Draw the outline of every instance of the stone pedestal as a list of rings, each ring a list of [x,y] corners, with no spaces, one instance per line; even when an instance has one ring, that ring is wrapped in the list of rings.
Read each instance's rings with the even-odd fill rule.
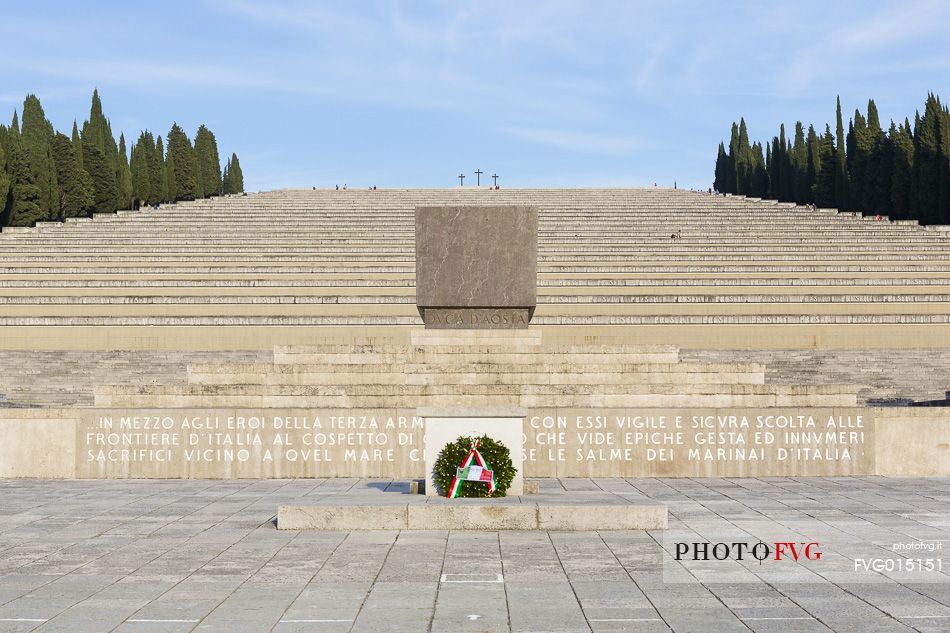
[[[419,207],[415,209],[416,263],[416,304],[427,328],[450,329],[526,329],[536,306],[538,220],[537,208],[524,206],[447,206],[443,207]]]
[[[425,462],[426,476],[425,495],[430,496],[439,494],[434,483],[433,472],[434,466],[439,454],[444,447],[459,437],[472,435],[479,436],[486,435],[503,444],[509,449],[512,463],[516,470],[516,474],[506,494],[510,496],[518,496],[524,494],[523,474],[523,417],[425,417]]]

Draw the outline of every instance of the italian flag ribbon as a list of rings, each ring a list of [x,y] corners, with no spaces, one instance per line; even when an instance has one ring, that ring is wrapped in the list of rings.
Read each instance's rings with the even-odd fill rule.
[[[462,483],[466,481],[482,482],[488,484],[489,495],[495,492],[496,482],[493,471],[478,450],[479,439],[472,437],[470,451],[453,478],[447,497],[456,499],[460,493]]]

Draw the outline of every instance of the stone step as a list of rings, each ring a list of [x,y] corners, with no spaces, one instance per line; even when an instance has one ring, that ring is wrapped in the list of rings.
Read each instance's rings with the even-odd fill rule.
[[[539,242],[544,245],[580,245],[619,246],[652,243],[658,245],[685,245],[700,244],[705,239],[715,243],[734,245],[756,238],[778,245],[809,244],[821,245],[816,236],[826,233],[847,243],[856,244],[863,238],[879,243],[891,240],[908,243],[945,244],[948,237],[947,233],[920,229],[908,230],[858,229],[798,223],[786,226],[774,225],[765,230],[755,230],[754,226],[726,222],[701,226],[691,226],[688,233],[674,226],[636,224],[629,226],[617,224],[599,225],[594,221],[574,226],[560,221],[557,231],[543,226],[539,229]],[[207,226],[170,224],[116,228],[112,225],[90,225],[83,230],[43,231],[14,235],[0,234],[3,242],[11,245],[42,246],[61,239],[75,246],[110,239],[115,246],[120,238],[149,243],[167,242],[195,247],[211,244],[226,244],[239,241],[241,236],[251,235],[263,244],[278,241],[305,245],[309,243],[332,243],[333,239],[349,240],[358,245],[388,244],[397,246],[413,240],[412,224],[390,226],[377,222],[368,222],[365,226],[347,226],[333,225],[319,226],[301,225],[278,232],[270,230],[264,225],[233,225],[216,232],[214,222]]]
[[[532,502],[518,497],[501,500],[460,499],[450,504],[440,502],[360,505],[340,505],[278,506],[277,530],[351,531],[372,530],[402,531],[407,530],[467,530],[491,531],[512,530],[599,531],[622,530],[665,530],[668,526],[668,510],[665,506],[647,501],[629,502],[614,494],[601,506],[590,500],[583,503]],[[503,583],[502,575],[485,574],[489,583]]]
[[[546,347],[542,350],[526,347],[517,347],[439,346],[436,351],[427,352],[424,348],[399,349],[390,352],[373,350],[358,350],[337,352],[296,350],[291,351],[279,345],[274,351],[274,363],[278,365],[347,365],[394,364],[409,362],[433,363],[439,361],[453,363],[521,364],[538,365],[547,362],[555,355],[560,363],[601,365],[605,363],[638,365],[676,363],[678,359],[678,350],[672,349],[614,351],[608,352],[582,348],[555,350]]]
[[[404,294],[388,294],[392,289],[360,288],[341,288],[336,290],[324,289],[328,294],[284,295],[212,295],[131,294],[115,295],[94,294],[64,295],[45,294],[5,295],[0,291],[0,306],[98,306],[131,305],[141,306],[196,305],[201,306],[264,305],[271,306],[291,304],[306,305],[365,305],[388,304],[416,305],[412,288],[404,288]],[[884,303],[893,304],[916,303],[940,303],[950,301],[950,286],[941,294],[892,294],[885,292],[888,288],[876,288],[879,294],[826,294],[830,289],[823,289],[825,294],[785,294],[777,295],[752,293],[723,295],[713,294],[637,294],[635,288],[628,292],[595,295],[585,294],[546,295],[540,292],[537,298],[538,305],[555,305],[621,304],[666,306],[683,304],[687,305],[769,303],[816,304]]]
[[[397,302],[205,303],[83,303],[69,304],[45,302],[21,303],[0,303],[0,319],[30,318],[71,319],[101,318],[106,319],[142,319],[165,318],[196,319],[370,319],[382,318],[408,319],[407,324],[418,318],[418,310],[412,301]],[[801,302],[792,304],[775,302],[677,302],[657,303],[610,302],[600,303],[574,301],[565,303],[542,302],[538,305],[532,322],[542,323],[551,318],[621,317],[625,318],[654,317],[658,318],[752,316],[767,318],[771,317],[854,316],[858,315],[877,316],[950,315],[950,299],[943,297],[938,300],[913,302]]]
[[[224,376],[245,376],[251,379],[304,381],[312,376],[341,372],[349,375],[387,373],[408,376],[414,374],[497,374],[530,374],[534,375],[561,374],[620,373],[632,376],[647,374],[707,374],[707,381],[713,383],[719,374],[747,374],[751,376],[761,375],[766,369],[762,364],[749,362],[706,362],[634,363],[598,362],[586,364],[559,361],[555,358],[539,358],[535,364],[523,363],[458,363],[452,355],[421,360],[407,354],[404,362],[359,364],[349,363],[284,364],[262,363],[224,364],[190,364],[187,368],[189,382],[199,382],[205,379],[217,381],[225,380]]]
[[[310,262],[357,261],[380,262],[403,258],[413,262],[413,251],[410,247],[390,248],[348,247],[344,245],[321,247],[261,247],[252,252],[245,249],[243,259],[240,248],[209,245],[178,248],[172,246],[125,249],[118,247],[105,247],[91,243],[86,246],[73,248],[54,246],[38,248],[4,248],[4,262],[30,262],[35,259],[56,255],[58,262],[103,261],[127,262],[144,261],[190,261],[195,263],[221,261],[248,262],[296,261],[299,266]],[[862,261],[876,256],[885,262],[928,259],[946,262],[946,256],[950,251],[950,245],[916,245],[898,243],[882,246],[835,243],[831,246],[799,247],[794,245],[758,248],[739,248],[708,243],[693,246],[645,245],[641,248],[575,248],[543,247],[539,249],[538,263],[587,261],[593,265],[603,258],[610,262],[619,256],[627,256],[633,261],[669,261],[672,256],[697,259],[702,253],[708,253],[707,260],[714,262],[726,262],[755,255],[765,262],[811,258],[821,262],[848,260]]]
[[[54,247],[60,242],[74,247],[94,243],[115,246],[123,245],[158,246],[165,244],[196,247],[208,245],[236,245],[251,232],[255,244],[262,246],[336,244],[349,243],[359,246],[411,246],[414,234],[411,227],[388,227],[383,237],[378,224],[369,224],[365,227],[299,227],[292,231],[269,232],[264,226],[232,227],[216,231],[214,227],[181,226],[139,227],[135,230],[122,230],[97,226],[83,231],[74,230],[10,236],[2,240],[12,247]],[[879,244],[893,243],[946,245],[946,234],[929,231],[844,230],[821,226],[800,226],[795,229],[772,228],[766,231],[756,231],[728,224],[692,229],[687,233],[680,232],[676,240],[669,237],[678,230],[671,227],[638,226],[634,227],[599,227],[588,224],[583,226],[565,227],[556,231],[540,228],[538,237],[541,246],[640,246],[647,244],[658,246],[687,246],[711,243],[727,246],[748,246],[753,240],[776,245],[821,245],[820,235],[834,238],[846,244],[857,245],[863,240]]]
[[[147,327],[170,326],[176,327],[339,326],[363,327],[382,326],[419,326],[423,324],[419,317],[394,315],[328,316],[311,316],[21,316],[0,316],[0,327]],[[605,315],[592,313],[572,316],[536,316],[532,321],[533,325],[564,326],[666,325],[700,325],[705,326],[738,325],[932,325],[950,324],[950,314],[850,314],[836,315],[822,314],[730,315],[708,314],[684,315]]]
[[[173,239],[137,244],[124,240],[119,243],[108,243],[92,238],[73,243],[65,242],[49,244],[11,241],[3,251],[11,256],[30,256],[60,253],[76,256],[89,254],[128,255],[145,257],[165,254],[169,255],[198,256],[245,253],[257,257],[270,255],[276,250],[283,254],[314,256],[323,254],[348,255],[370,259],[374,256],[414,254],[413,244],[377,243],[355,244],[337,240],[320,243],[313,240],[253,241],[206,241],[196,244]],[[845,253],[894,253],[905,251],[941,254],[950,250],[950,242],[922,240],[883,239],[875,240],[865,239],[810,242],[789,239],[773,242],[756,238],[752,244],[710,239],[690,241],[672,240],[657,241],[641,240],[631,243],[586,244],[569,241],[569,237],[562,241],[539,241],[538,254],[549,257],[560,254],[575,257],[581,254],[596,256],[620,253],[639,254],[664,254],[679,253],[688,254],[698,250],[718,254],[743,253],[799,253],[803,254]]]
[[[7,240],[14,244],[49,244],[59,241],[81,244],[91,239],[120,244],[119,237],[147,244],[156,244],[170,240],[197,244],[238,242],[252,229],[256,241],[263,243],[312,240],[318,243],[345,241],[356,244],[412,244],[415,231],[411,222],[389,226],[384,234],[377,230],[379,218],[362,224],[349,224],[342,221],[321,223],[298,223],[277,228],[273,224],[247,225],[230,222],[213,232],[215,222],[204,226],[199,223],[141,223],[118,225],[62,225],[56,230],[45,229]],[[609,245],[634,245],[650,242],[661,244],[699,242],[707,238],[726,243],[742,244],[754,236],[780,244],[791,242],[821,243],[814,229],[852,241],[864,238],[880,241],[888,239],[911,242],[946,243],[946,236],[939,232],[913,228],[887,227],[856,227],[798,222],[786,227],[777,222],[765,226],[747,227],[726,222],[699,227],[688,225],[686,232],[680,227],[639,221],[628,225],[620,224],[605,225],[596,221],[560,222],[539,227],[538,236],[541,243],[572,245],[575,237],[580,244]],[[677,233],[677,239],[671,240],[671,233]]]
[[[106,279],[0,279],[0,287],[13,289],[22,288],[32,289],[43,288],[61,289],[65,288],[132,289],[139,291],[151,288],[175,288],[177,293],[186,288],[274,288],[278,289],[295,288],[295,293],[305,292],[307,288],[315,289],[345,287],[414,287],[414,282],[406,279],[386,279],[382,278],[354,279],[235,279],[231,278],[213,279],[178,279]]]
[[[347,385],[549,385],[588,384],[593,385],[672,384],[764,384],[764,373],[737,373],[705,371],[630,372],[612,371],[612,367],[601,367],[589,372],[573,372],[568,368],[555,369],[531,366],[537,373],[523,371],[512,373],[497,370],[469,372],[449,371],[446,364],[446,371],[420,371],[407,367],[406,371],[365,371],[349,372],[333,366],[326,371],[282,373],[264,372],[234,372],[222,370],[206,373],[189,370],[189,383],[204,385],[247,385],[304,386],[324,384]]]
[[[0,266],[0,279],[71,280],[120,279],[124,276],[133,276],[138,279],[347,279],[360,274],[364,280],[400,278],[414,280],[415,264],[397,265],[377,265],[357,262],[350,265],[293,265],[241,266],[231,262],[184,266],[173,263],[156,263],[149,266],[120,262],[109,263],[95,262],[79,267],[66,263],[51,262],[43,265]],[[793,273],[807,277],[826,276],[848,277],[861,276],[897,276],[903,272],[926,273],[935,276],[950,277],[950,265],[942,265],[938,262],[915,262],[880,264],[791,264],[775,265],[761,264],[709,265],[671,262],[664,265],[626,265],[622,263],[610,265],[579,265],[543,264],[538,268],[543,280],[592,278],[592,274],[599,273],[601,277],[640,279],[658,275],[669,278],[678,274],[692,278],[697,275],[720,276],[724,273],[763,277],[765,273]]]
[[[521,386],[508,387],[488,386],[393,386],[388,389],[386,385],[332,387],[236,387],[181,385],[166,385],[143,387],[103,387],[95,389],[94,406],[115,408],[128,407],[190,407],[195,408],[228,407],[349,408],[386,408],[408,409],[445,406],[591,407],[694,407],[855,406],[857,387],[825,385],[809,388],[780,386],[776,388],[766,385],[650,385],[639,385]]]
[[[540,242],[538,246],[539,257],[550,258],[560,255],[567,257],[613,255],[620,254],[641,255],[654,253],[658,255],[708,253],[723,256],[738,254],[794,254],[822,256],[826,254],[877,254],[895,256],[905,252],[938,256],[950,252],[950,243],[938,243],[920,240],[885,239],[877,240],[857,239],[853,241],[828,237],[824,243],[807,243],[787,241],[782,243],[746,246],[708,239],[704,241],[652,243],[644,240],[636,244],[565,244]],[[185,241],[167,240],[159,244],[130,245],[126,239],[122,245],[90,239],[71,244],[32,244],[12,243],[5,245],[4,252],[9,257],[29,258],[60,253],[73,257],[101,254],[116,257],[147,258],[158,255],[200,258],[213,255],[221,256],[243,252],[239,243],[211,242],[192,245]],[[288,241],[281,243],[252,242],[254,253],[248,252],[246,239],[244,252],[257,257],[275,252],[298,255],[304,259],[316,255],[346,255],[371,260],[382,256],[413,255],[413,246],[402,244],[349,244],[341,240],[321,245],[314,240]],[[762,241],[750,237],[751,241]]]
[[[675,214],[714,217],[720,214],[743,215],[750,218],[779,214],[785,217],[797,217],[828,221],[838,221],[872,225],[889,225],[896,221],[878,220],[849,213],[818,213],[802,207],[781,207],[766,204],[740,205],[705,204],[683,199],[645,202],[634,196],[629,195],[613,200],[580,199],[546,199],[536,195],[530,203],[546,214],[605,214],[653,217]],[[374,201],[370,204],[348,204],[334,200],[322,200],[318,197],[308,201],[287,201],[280,203],[257,200],[249,204],[234,203],[216,206],[188,205],[166,205],[161,208],[121,214],[94,214],[92,222],[123,222],[171,217],[196,217],[222,215],[259,220],[273,216],[259,212],[264,209],[289,215],[332,216],[347,217],[374,212],[384,216],[405,216],[411,218],[415,206],[452,205],[451,201],[432,199],[420,202],[407,197],[394,203],[385,201]],[[494,200],[489,205],[510,204],[503,200]]]
[[[715,216],[715,220],[691,218],[658,220],[648,217],[633,217],[619,221],[598,216],[552,219],[542,215],[539,226],[539,236],[542,242],[566,243],[573,237],[604,245],[616,240],[627,242],[647,240],[663,243],[698,240],[708,235],[717,239],[733,242],[756,236],[781,242],[801,240],[816,242],[818,231],[827,231],[851,239],[863,237],[878,240],[888,237],[937,243],[945,242],[949,236],[944,232],[906,226],[874,226],[835,222],[817,222],[783,216],[749,219]],[[412,217],[397,221],[374,214],[358,220],[347,217],[320,219],[284,219],[282,226],[263,220],[255,222],[238,220],[231,216],[200,219],[186,217],[178,221],[156,221],[96,222],[82,225],[68,224],[54,228],[33,228],[29,231],[8,235],[6,229],[0,236],[10,243],[28,243],[62,239],[131,237],[138,240],[183,239],[206,241],[232,241],[249,234],[262,239],[324,239],[338,237],[342,239],[403,242],[412,240],[414,233]],[[676,233],[679,240],[671,238]]]
[[[862,263],[864,257],[877,263],[893,262],[899,264],[911,262],[920,262],[931,264],[940,264],[945,258],[919,253],[899,253],[875,256],[856,253],[829,253],[816,260],[805,256],[773,253],[765,257],[748,254],[719,255],[715,257],[705,257],[699,254],[605,255],[596,258],[565,255],[539,257],[540,267],[559,265],[584,266],[601,265],[605,262],[670,262],[719,265],[738,262],[775,263],[799,262],[804,263],[835,263],[846,266],[848,262]],[[261,266],[284,263],[296,264],[309,263],[338,263],[352,266],[362,262],[372,265],[410,263],[415,262],[412,255],[374,255],[371,259],[353,255],[308,255],[304,258],[285,255],[249,255],[244,257],[216,254],[206,254],[195,256],[164,254],[138,258],[115,255],[72,255],[56,256],[60,263],[106,263],[137,262],[141,265],[171,263],[204,265],[214,262],[243,263],[249,266]],[[48,260],[48,255],[37,254],[33,255],[0,255],[0,265],[12,266],[21,265],[36,265]]]
[[[883,226],[893,225],[896,221],[884,219],[880,220],[851,213],[818,213],[802,208],[767,205],[722,205],[692,204],[688,201],[674,200],[659,203],[643,204],[634,197],[609,202],[588,200],[579,205],[556,200],[533,199],[530,204],[538,207],[541,214],[548,216],[566,215],[570,217],[597,216],[660,218],[670,216],[693,217],[700,220],[730,215],[750,219],[774,216],[820,221]],[[166,206],[160,209],[127,214],[95,214],[91,221],[107,223],[174,218],[227,216],[242,219],[261,221],[278,213],[291,218],[298,216],[351,218],[369,214],[377,214],[383,217],[404,217],[411,220],[415,206],[453,205],[445,200],[416,201],[407,199],[396,204],[375,201],[368,205],[345,205],[335,200],[321,205],[319,200],[296,204],[268,204],[259,200],[249,205],[233,204],[219,207],[185,206]],[[502,200],[494,200],[490,204],[510,204]],[[265,209],[272,213],[260,213]]]
[[[567,287],[571,286],[590,287],[675,287],[770,287],[779,288],[800,286],[805,287],[819,286],[830,287],[876,286],[912,288],[916,286],[944,286],[950,284],[950,279],[943,277],[833,277],[756,277],[734,278],[715,277],[703,278],[639,278],[540,279],[538,283],[539,287]]]
[[[533,329],[523,330],[416,330],[412,332],[412,346],[377,343],[354,344],[278,345],[274,348],[275,357],[283,356],[327,354],[334,355],[367,354],[412,354],[428,356],[441,356],[461,353],[480,354],[494,354],[500,351],[506,351],[532,355],[560,354],[596,354],[600,357],[607,355],[616,358],[627,355],[661,355],[675,359],[679,349],[676,345],[661,344],[604,343],[596,342],[542,343],[542,332]]]
[[[202,295],[278,296],[290,293],[295,297],[331,294],[370,295],[384,293],[415,294],[414,285],[409,279],[227,279],[36,279],[0,279],[0,294],[11,296],[52,296],[77,294],[92,296],[131,296]],[[543,279],[538,282],[538,294],[582,295],[595,292],[601,295],[636,295],[644,292],[657,296],[705,296],[719,294],[724,288],[731,294],[781,293],[790,295],[840,295],[859,286],[861,294],[943,294],[950,283],[950,277],[937,277],[910,279],[900,277],[838,278],[768,278],[750,277],[738,279],[693,276],[688,278],[671,277],[659,279],[591,278]],[[688,287],[690,294],[680,294]]]
[[[636,294],[588,295],[539,295],[537,299],[539,305],[544,304],[600,303],[607,304],[704,304],[759,303],[815,303],[819,304],[836,303],[856,304],[867,303],[925,303],[950,301],[950,292],[943,294],[867,294],[746,294],[732,294],[726,295],[704,294],[646,295]],[[393,302],[408,298],[393,296]]]
[[[856,314],[834,315],[820,314],[816,315],[796,314],[754,315],[591,315],[574,316],[536,316],[531,323],[538,325],[745,325],[874,325],[893,324],[910,325],[943,324],[950,323],[950,315],[940,314]]]
[[[190,383],[158,385],[108,385],[95,388],[97,403],[99,396],[137,395],[142,396],[259,396],[306,396],[311,397],[334,396],[376,396],[381,397],[451,395],[485,396],[532,395],[573,395],[578,396],[676,394],[689,395],[763,395],[800,396],[853,395],[859,387],[854,385],[828,385],[723,384],[719,383],[703,384],[649,383],[609,385],[587,384],[487,384],[483,385],[449,384],[407,384],[397,385],[375,384],[331,385],[271,385],[251,384],[227,385]]]
[[[341,328],[418,326],[419,318],[413,307],[414,258],[412,254],[414,207],[421,204],[530,203],[539,206],[539,301],[535,324],[565,326],[645,325],[702,327],[782,325],[833,327],[944,324],[950,278],[950,241],[945,231],[847,213],[736,196],[715,196],[651,188],[643,190],[498,190],[284,191],[179,203],[58,223],[42,223],[35,229],[0,233],[5,247],[0,255],[0,325],[16,328],[143,328],[181,327],[280,328],[337,326]]]
[[[838,407],[855,407],[857,402],[856,394],[706,394],[686,393],[683,386],[679,385],[667,393],[635,394],[619,394],[607,393],[588,396],[573,394],[483,394],[477,393],[421,395],[261,395],[109,394],[96,394],[94,406],[104,408],[251,408],[404,409],[410,412],[418,409],[451,407],[483,409],[509,407],[538,408],[655,408],[659,407],[680,408],[695,408]]]
[[[579,210],[556,205],[535,204],[539,210],[539,219],[547,225],[566,223],[570,225],[579,224],[588,219],[607,224],[630,224],[641,221],[647,225],[670,225],[679,223],[683,226],[714,224],[732,220],[766,231],[770,224],[758,221],[774,219],[785,224],[797,221],[803,224],[825,225],[846,228],[873,230],[913,231],[925,229],[915,224],[892,221],[874,221],[842,214],[834,215],[799,213],[785,209],[773,209],[759,208],[750,210],[689,206],[676,207],[674,202],[673,207],[593,206]],[[56,232],[68,227],[155,225],[196,223],[207,224],[224,217],[239,225],[266,225],[269,218],[277,216],[285,223],[281,226],[291,228],[299,224],[317,224],[336,221],[345,226],[363,225],[371,222],[373,218],[396,225],[413,223],[413,205],[396,208],[385,208],[374,205],[372,209],[353,207],[330,210],[306,206],[295,207],[258,205],[253,207],[224,210],[205,209],[173,210],[169,209],[141,214],[113,215],[97,216],[83,223],[39,224],[42,231]]]
[[[543,365],[548,354],[540,353],[533,354],[496,350],[489,352],[471,352],[465,351],[446,354],[416,354],[407,356],[405,352],[389,354],[381,353],[299,354],[285,354],[275,351],[275,365],[335,365],[342,371],[341,365],[353,365],[362,367],[368,365],[392,365],[409,362],[427,363],[505,365],[523,365],[531,367]],[[676,352],[638,353],[611,354],[609,360],[596,353],[564,352],[559,354],[561,363],[591,365],[620,364],[633,365],[675,363],[678,358]]]
[[[678,362],[678,352],[634,352],[607,354],[596,352],[585,353],[581,352],[513,352],[502,350],[495,350],[479,352],[463,350],[455,352],[435,354],[413,354],[410,361],[423,363],[470,364],[480,363],[494,365],[525,365],[531,367],[545,362],[547,356],[557,353],[560,363],[583,365],[601,365],[605,364],[638,365],[665,364]],[[316,353],[311,354],[303,353],[288,354],[280,352],[279,349],[274,351],[274,364],[298,366],[305,365],[396,365],[407,362],[406,352],[384,353],[342,353],[338,354]]]

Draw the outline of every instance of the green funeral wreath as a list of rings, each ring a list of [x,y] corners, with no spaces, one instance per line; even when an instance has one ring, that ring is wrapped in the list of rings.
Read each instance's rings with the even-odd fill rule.
[[[491,497],[504,497],[517,472],[511,461],[509,449],[501,443],[484,435],[478,438],[478,450],[488,465],[494,472],[496,483],[496,490]],[[438,493],[442,496],[447,496],[457,469],[469,454],[472,437],[462,436],[446,445],[440,453],[434,465],[433,477]],[[459,496],[469,498],[489,497],[488,485],[480,482],[467,481],[462,483]]]

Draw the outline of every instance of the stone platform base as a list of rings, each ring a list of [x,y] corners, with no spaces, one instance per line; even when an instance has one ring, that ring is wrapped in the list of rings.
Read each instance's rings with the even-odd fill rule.
[[[522,503],[518,502],[509,504],[481,503],[474,499],[452,500],[448,503],[422,504],[282,506],[278,509],[277,526],[279,530],[350,531],[357,530],[483,530],[488,531],[511,530],[596,531],[611,530],[658,530],[667,528],[667,506],[655,504],[617,504],[607,505]]]
[[[643,495],[621,480],[605,489],[588,480],[528,480],[525,487],[539,492],[528,497],[516,496],[487,499],[451,499],[413,494],[410,483],[364,479],[346,489],[278,508],[277,527],[281,530],[312,530],[335,531],[370,530],[547,530],[561,531],[658,530],[667,528],[667,507]]]

